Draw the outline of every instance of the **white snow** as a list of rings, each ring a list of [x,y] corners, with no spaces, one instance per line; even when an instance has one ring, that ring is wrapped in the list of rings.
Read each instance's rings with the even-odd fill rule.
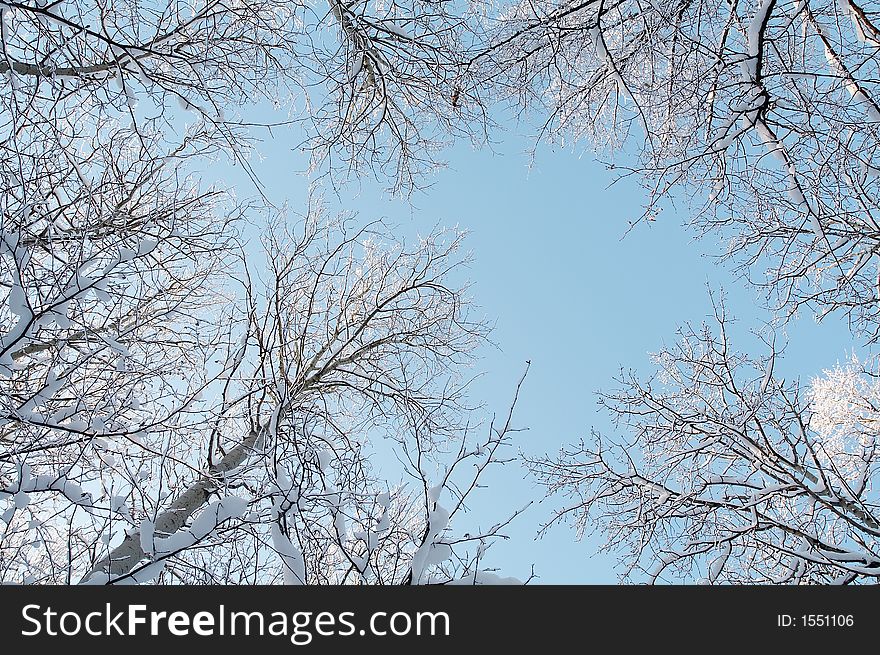
[[[125,585],[133,585],[144,584],[158,577],[164,569],[167,560],[163,559],[158,561],[147,564],[133,573],[122,578],[111,582],[112,584]]]
[[[337,511],[334,518],[334,526],[337,536],[340,541],[344,541],[346,537],[347,526],[346,525],[346,518],[342,511]]]
[[[608,74],[614,79],[618,90],[625,99],[633,100],[627,86],[619,74],[613,60],[609,54],[605,45],[604,40],[600,26],[597,25],[589,30],[589,35],[593,45],[595,53],[599,60],[602,61]]]
[[[24,492],[25,496],[35,493],[53,491],[60,492],[72,502],[79,505],[91,506],[92,502],[91,496],[83,491],[79,485],[69,480],[63,475],[51,475],[43,474],[36,476],[31,476],[30,467],[26,464],[22,464],[18,482],[0,489],[0,497],[7,496],[24,499],[24,496],[18,497],[19,492]],[[21,501],[15,499],[16,503]]]
[[[389,514],[387,508],[383,513],[378,522],[375,531],[380,534],[387,531],[390,527],[390,519]]]
[[[824,231],[818,218],[814,213],[810,212],[809,217],[810,225],[811,229],[817,238],[822,239],[825,235]]]
[[[150,253],[156,248],[158,244],[158,240],[151,238],[144,237],[140,242],[138,246],[138,256],[144,256]]]
[[[768,17],[768,12],[774,0],[763,0],[755,15],[748,25],[747,37],[748,53],[750,58],[747,62],[751,77],[754,79],[757,73],[757,58],[759,54],[760,46],[760,38],[761,30]]]
[[[140,544],[143,551],[149,555],[153,553],[154,549],[154,538],[155,524],[150,519],[144,519],[140,525]]]
[[[157,556],[169,554],[188,548],[210,535],[219,525],[227,520],[240,517],[245,511],[247,507],[247,500],[234,496],[228,496],[220,500],[211,503],[196,517],[189,529],[183,529],[167,537],[154,539],[154,546]]]
[[[513,577],[503,577],[491,572],[485,571],[477,571],[466,575],[461,578],[449,582],[446,584],[455,585],[523,585],[522,581]]]
[[[731,542],[726,540],[719,555],[715,558],[711,564],[709,574],[709,580],[712,582],[716,581],[718,577],[721,573],[731,553]]]
[[[271,529],[271,535],[274,549],[281,559],[285,584],[290,585],[302,585],[305,581],[305,566],[303,556],[299,549],[295,547],[289,538],[282,532],[280,527],[277,522],[273,522]]]
[[[119,258],[120,262],[125,262],[129,261],[133,259],[137,256],[138,252],[125,247],[121,246],[118,248],[119,254]]]
[[[110,505],[111,511],[117,512],[121,514],[128,514],[128,509],[126,503],[126,498],[118,495],[113,495],[110,500]],[[105,457],[113,457],[109,455],[105,455]]]
[[[397,25],[390,21],[385,21],[381,24],[383,30],[387,31],[406,40],[414,40],[414,37],[410,33],[400,26]]]
[[[20,283],[14,279],[8,297],[9,308],[12,313],[20,317],[30,317],[31,313],[27,301],[25,293]]]
[[[768,362],[764,377],[762,381],[760,389],[761,393],[765,393],[769,386],[772,379],[773,367],[773,359],[769,362]]]
[[[446,544],[437,543],[440,536],[446,529],[449,519],[449,511],[437,504],[434,509],[429,513],[426,536],[413,556],[411,567],[413,584],[424,584],[427,570],[431,565],[444,560],[451,551]]]
[[[19,491],[13,496],[14,504],[16,509],[23,509],[27,507],[30,502],[30,496],[23,491]]]

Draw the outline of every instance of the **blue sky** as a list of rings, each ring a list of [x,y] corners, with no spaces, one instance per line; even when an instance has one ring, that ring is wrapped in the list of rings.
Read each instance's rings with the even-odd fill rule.
[[[468,230],[475,263],[467,270],[476,303],[497,326],[492,338],[501,348],[484,347],[479,368],[486,373],[473,385],[473,397],[497,412],[504,412],[527,359],[532,365],[520,399],[515,424],[529,429],[520,435],[518,444],[526,454],[552,453],[596,429],[614,435],[608,416],[597,411],[595,390],[610,388],[621,367],[650,372],[649,353],[674,340],[676,327],[685,321],[700,322],[710,311],[708,291],[723,288],[741,333],[760,326],[768,317],[754,302],[754,292],[735,280],[729,271],[701,253],[714,252],[714,242],[698,242],[681,226],[684,216],[670,210],[624,237],[628,221],[639,216],[645,195],[632,180],[610,186],[614,175],[588,154],[542,147],[533,161],[527,154],[533,141],[508,131],[493,149],[474,150],[463,142],[445,153],[450,166],[427,180],[432,187],[408,200],[390,199],[372,179],[340,187],[334,205],[357,211],[363,219],[386,218],[408,237],[438,225],[457,225]],[[509,529],[510,540],[494,544],[488,559],[506,574],[526,579],[533,564],[540,583],[613,583],[618,581],[614,555],[598,553],[601,535],[576,542],[569,526],[558,526],[536,542],[537,525],[550,518],[552,501],[532,505]],[[854,343],[841,321],[828,320],[820,326],[807,316],[787,329],[790,342],[785,359],[777,364],[780,375],[807,378],[847,358]],[[305,203],[309,181],[296,172],[306,166],[283,132],[259,147],[264,160],[254,165],[273,200],[287,199],[294,210]],[[510,464],[490,479],[490,485],[472,505],[472,519],[485,524],[543,494],[519,468]],[[240,195],[247,195],[248,184],[233,173],[223,181],[241,187]]]

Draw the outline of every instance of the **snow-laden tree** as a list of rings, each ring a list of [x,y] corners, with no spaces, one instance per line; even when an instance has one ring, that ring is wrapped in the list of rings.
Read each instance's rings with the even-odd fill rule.
[[[835,312],[871,343],[880,338],[878,136],[880,128],[880,17],[877,3],[848,0],[578,1],[570,2],[511,2],[497,22],[493,42],[472,64],[523,109],[544,112],[544,137],[569,143],[581,141],[615,155],[622,175],[636,174],[647,190],[645,219],[654,220],[667,197],[691,200],[690,222],[700,234],[723,242],[721,251],[752,285],[764,288],[770,309],[785,322],[808,310],[819,318]],[[875,582],[880,574],[880,504],[876,447],[878,397],[876,361],[829,371],[806,386],[775,379],[772,367],[778,356],[772,337],[766,337],[767,356],[751,358],[736,351],[729,341],[722,311],[715,326],[683,329],[680,343],[656,355],[657,374],[645,380],[634,374],[624,375],[621,389],[601,396],[621,432],[615,439],[600,435],[529,464],[550,493],[567,500],[552,522],[573,519],[581,533],[592,524],[605,533],[608,547],[624,554],[624,574],[634,580],[703,579],[712,582]]]
[[[647,219],[654,219],[669,191],[692,198],[691,222],[699,232],[723,241],[722,251],[757,285],[765,287],[770,305],[788,315],[805,306],[821,315],[839,309],[873,340],[880,335],[876,249],[880,240],[878,223],[880,99],[878,95],[880,28],[877,3],[858,0],[677,0],[667,2],[624,0],[527,1],[511,2],[498,22],[493,44],[472,63],[508,97],[544,113],[544,136],[569,143],[580,139],[611,152],[628,145],[616,168],[624,175],[636,173],[646,186]]]
[[[293,234],[274,227],[265,237],[269,271],[253,273],[242,253],[196,250],[186,234],[131,241],[116,235],[58,246],[49,239],[45,254],[26,246],[28,231],[4,232],[4,279],[13,281],[4,298],[0,503],[4,502],[0,565],[2,579],[46,582],[162,579],[181,582],[267,582],[283,576],[289,582],[420,582],[481,574],[477,560],[501,524],[456,540],[448,525],[509,436],[509,425],[469,426],[459,372],[485,328],[471,321],[463,297],[443,280],[458,263],[459,236],[434,234],[409,249],[392,244],[377,226],[354,230],[307,216]]]
[[[0,73],[7,78],[4,98],[5,122],[13,113],[15,124],[42,125],[41,131],[67,145],[72,136],[67,123],[96,122],[132,124],[130,129],[145,142],[157,134],[181,144],[180,112],[190,115],[188,145],[205,155],[224,150],[248,168],[249,143],[260,135],[251,128],[293,124],[306,136],[298,145],[313,154],[313,163],[321,170],[364,172],[369,166],[399,190],[412,186],[419,171],[435,163],[436,150],[452,135],[479,136],[486,120],[467,65],[477,40],[458,2],[297,0],[279,2],[266,0],[33,0],[14,2],[2,1],[2,52]],[[150,157],[176,156],[149,143]],[[268,117],[252,111],[257,103],[269,113]]]
[[[498,582],[484,561],[485,550],[501,532],[509,515],[455,533],[451,526],[488,466],[504,461],[511,419],[481,423],[464,397],[474,348],[484,340],[487,327],[473,318],[461,272],[461,233],[441,230],[406,245],[384,225],[328,215],[314,199],[302,216],[293,216],[219,188],[202,173],[214,159],[228,158],[247,169],[263,106],[277,101],[289,109],[284,119],[303,127],[318,162],[389,173],[393,186],[407,185],[419,164],[430,159],[433,137],[456,127],[464,115],[448,107],[457,83],[458,60],[468,48],[459,20],[435,4],[139,1],[78,2],[0,2],[3,52],[0,63],[0,374],[0,580],[5,582],[330,583]]]
[[[668,581],[677,578],[713,583],[840,584],[880,580],[880,457],[877,428],[880,417],[880,387],[875,366],[854,361],[824,373],[806,385],[777,379],[772,372],[778,355],[768,343],[769,355],[756,360],[733,350],[728,341],[728,320],[719,312],[716,324],[682,328],[678,343],[655,354],[658,373],[645,381],[631,372],[618,379],[621,388],[601,395],[601,403],[611,412],[624,436],[610,439],[600,433],[553,456],[531,460],[532,471],[550,492],[565,498],[565,506],[550,522],[573,521],[580,533],[597,526],[607,537],[606,547],[622,555],[624,577],[638,581]]]

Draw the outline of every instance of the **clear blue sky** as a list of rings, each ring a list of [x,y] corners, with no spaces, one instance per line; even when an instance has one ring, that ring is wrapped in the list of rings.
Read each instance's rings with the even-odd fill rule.
[[[518,442],[528,454],[551,453],[596,429],[613,435],[608,417],[596,410],[595,390],[612,387],[612,378],[622,366],[650,372],[648,353],[675,339],[675,328],[684,321],[700,322],[709,312],[708,287],[725,289],[729,307],[743,331],[759,326],[768,316],[753,304],[753,294],[703,253],[715,247],[711,242],[695,243],[681,225],[683,217],[670,211],[622,239],[628,220],[639,216],[644,193],[631,181],[609,187],[613,175],[589,155],[577,156],[570,151],[542,148],[530,169],[529,139],[508,132],[491,152],[460,144],[445,154],[451,166],[428,180],[434,186],[408,201],[390,200],[372,180],[340,188],[341,206],[358,212],[363,219],[383,217],[400,226],[403,236],[424,233],[438,223],[468,228],[475,262],[469,271],[476,302],[498,326],[492,337],[501,349],[484,348],[480,368],[486,373],[473,388],[474,398],[503,413],[527,359],[532,363],[516,415],[517,426],[530,428]],[[535,540],[536,526],[550,516],[552,503],[532,505],[508,530],[511,540],[494,545],[487,560],[501,567],[504,575],[526,578],[533,563],[541,583],[616,583],[615,557],[598,553],[599,535],[576,543],[572,529],[558,526],[540,541]],[[807,378],[847,358],[853,344],[844,326],[831,320],[818,326],[808,316],[789,329],[790,346],[777,371],[789,379],[797,375]],[[282,131],[259,148],[265,160],[254,165],[273,200],[287,199],[293,209],[304,204],[309,182],[295,172],[305,166]],[[485,524],[542,494],[518,468],[509,464],[473,504],[473,516]],[[241,186],[241,196],[249,194],[246,182],[233,173],[223,181]]]

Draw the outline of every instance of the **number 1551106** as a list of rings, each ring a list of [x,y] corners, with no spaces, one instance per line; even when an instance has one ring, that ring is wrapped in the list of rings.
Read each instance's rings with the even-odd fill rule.
[[[777,614],[777,627],[851,627],[855,624],[853,615],[847,614],[805,614],[797,616],[788,614]]]

